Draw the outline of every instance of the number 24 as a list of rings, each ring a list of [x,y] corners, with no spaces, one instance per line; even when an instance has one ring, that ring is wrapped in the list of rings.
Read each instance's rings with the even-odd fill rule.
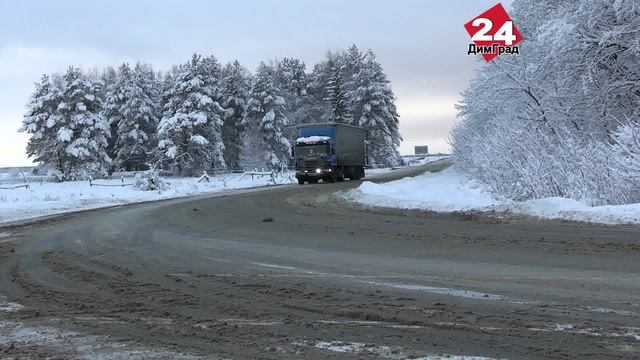
[[[493,36],[486,34],[492,29],[493,25],[492,20],[485,18],[477,18],[472,22],[472,26],[476,27],[483,26],[480,30],[473,35],[472,40],[475,41],[504,41],[507,46],[513,45],[517,37],[513,34],[513,21],[506,21],[498,30]]]

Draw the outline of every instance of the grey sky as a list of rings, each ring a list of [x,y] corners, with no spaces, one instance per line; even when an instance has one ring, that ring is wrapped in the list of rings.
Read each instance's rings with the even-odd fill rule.
[[[429,144],[434,151],[447,151],[446,138],[455,118],[453,106],[479,62],[466,54],[469,39],[462,24],[496,4],[495,0],[455,0],[443,1],[407,0],[304,1],[300,0],[228,1],[22,1],[0,0],[0,126],[0,166],[30,164],[24,152],[27,136],[17,133],[28,98],[41,74],[62,71],[71,64],[89,68],[139,61],[151,63],[158,71],[186,61],[193,52],[216,55],[223,63],[235,59],[253,70],[260,61],[285,57],[298,57],[306,62],[308,70],[323,57],[327,50],[344,48],[353,43],[364,49],[373,48],[388,75],[396,95],[401,119],[401,132],[405,140],[401,148],[401,153],[412,153],[414,144]]]

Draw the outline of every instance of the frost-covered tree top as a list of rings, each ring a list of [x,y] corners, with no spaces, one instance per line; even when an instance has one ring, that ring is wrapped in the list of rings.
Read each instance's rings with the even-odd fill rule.
[[[621,154],[632,154],[635,144],[629,136],[640,121],[640,14],[640,3],[636,0],[583,0],[570,2],[555,0],[536,2],[515,0],[513,16],[524,36],[520,56],[502,56],[481,68],[463,94],[463,99],[458,108],[461,121],[452,134],[452,146],[459,166],[469,174],[485,182],[497,192],[515,199],[525,199],[549,196],[564,196],[594,204],[623,203],[640,199],[637,182],[630,181],[629,162],[620,161]]]
[[[306,67],[305,63],[299,59],[291,58],[283,58],[277,65],[276,73],[278,74],[278,81],[281,85],[281,90],[285,90],[295,96],[306,96],[308,83],[306,71],[305,72]]]
[[[222,70],[221,93],[222,101],[221,105],[228,111],[232,112],[230,115],[242,116],[242,113],[246,104],[246,98],[251,86],[251,73],[236,60],[234,62],[226,65]]]

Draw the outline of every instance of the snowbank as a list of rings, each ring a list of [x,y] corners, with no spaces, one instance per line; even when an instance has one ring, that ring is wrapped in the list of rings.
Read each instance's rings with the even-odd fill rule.
[[[210,182],[198,182],[198,178],[167,178],[168,188],[163,191],[140,191],[131,186],[91,186],[88,181],[75,181],[59,183],[45,182],[31,183],[29,189],[0,190],[0,225],[32,218],[63,213],[73,211],[99,208],[103,207],[209,193],[213,193],[228,190],[266,186],[270,181],[270,176],[254,176],[238,174],[224,174],[226,175],[210,176]],[[277,177],[277,183],[293,183],[295,179],[292,173],[286,173]],[[119,179],[112,180],[95,180],[93,184],[110,185],[117,185],[123,182]],[[126,184],[133,184],[136,179],[124,179]]]
[[[345,198],[364,205],[413,209],[421,209],[442,212],[469,211],[489,211],[508,212],[550,219],[562,219],[607,224],[640,224],[640,204],[592,207],[574,200],[556,197],[517,202],[496,198],[489,193],[483,185],[467,178],[452,167],[438,173],[429,173],[411,178],[407,178],[383,184],[365,182],[359,187],[344,194]]]
[[[428,209],[442,212],[468,210],[489,207],[496,204],[496,200],[484,192],[478,184],[465,181],[457,172],[446,170],[441,172],[403,179],[387,183],[380,184],[365,182],[358,188],[348,193],[349,197],[358,202],[370,205],[389,207],[420,209]]]

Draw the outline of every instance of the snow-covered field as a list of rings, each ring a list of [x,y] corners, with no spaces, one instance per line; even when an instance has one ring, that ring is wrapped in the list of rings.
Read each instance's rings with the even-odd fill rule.
[[[357,188],[342,195],[348,199],[364,205],[413,209],[422,209],[440,212],[473,211],[487,211],[508,212],[550,219],[562,219],[607,224],[640,224],[640,204],[592,207],[574,200],[555,197],[518,202],[495,198],[480,184],[467,178],[453,168],[449,168],[441,172],[426,174],[382,184],[366,182]]]
[[[214,176],[210,176],[210,182],[198,182],[199,178],[168,178],[169,188],[163,191],[142,191],[130,186],[91,186],[88,181],[75,181],[59,183],[47,182],[30,183],[30,189],[21,188],[9,190],[0,189],[0,224],[4,224],[44,216],[80,210],[92,209],[116,205],[173,198],[194,195],[219,192],[228,190],[267,186],[270,182],[270,176],[252,176],[236,173]],[[292,183],[296,180],[292,172],[276,176],[276,184]],[[96,180],[94,184],[122,185],[122,179]],[[123,180],[125,184],[130,184],[136,181],[132,178]]]

